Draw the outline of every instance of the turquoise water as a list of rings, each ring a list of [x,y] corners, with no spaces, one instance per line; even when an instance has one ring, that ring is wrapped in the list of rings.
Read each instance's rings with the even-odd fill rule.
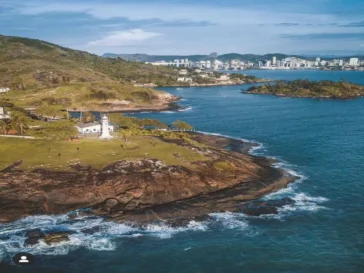
[[[20,250],[30,251],[38,257],[38,266],[21,272],[43,272],[40,268],[46,268],[44,272],[170,272],[174,273],[191,272],[255,272],[259,273],[290,272],[364,272],[364,99],[346,100],[323,100],[284,98],[260,95],[241,94],[239,90],[249,86],[232,86],[226,87],[192,88],[166,88],[162,89],[184,98],[181,103],[187,107],[187,111],[137,114],[143,117],[158,118],[166,122],[182,119],[192,124],[199,130],[262,142],[262,147],[253,153],[279,158],[282,162],[280,166],[300,175],[301,179],[286,189],[266,198],[289,196],[296,200],[296,204],[282,209],[278,215],[261,217],[248,217],[242,214],[226,213],[212,214],[209,220],[202,222],[192,222],[184,228],[173,228],[158,223],[140,228],[127,223],[121,224],[106,223],[99,219],[81,219],[76,223],[68,223],[65,216],[52,217],[48,216],[32,217],[0,227],[0,250],[4,257]],[[76,234],[71,236],[71,242],[55,247],[39,246],[34,249],[25,249],[20,245],[24,240],[23,229],[36,227],[78,230],[96,225],[101,226],[102,231],[93,235]],[[343,78],[364,85],[364,72],[280,71],[243,71],[245,73],[267,78],[292,80],[298,78],[339,80]],[[18,272],[15,268],[2,271],[0,272]]]

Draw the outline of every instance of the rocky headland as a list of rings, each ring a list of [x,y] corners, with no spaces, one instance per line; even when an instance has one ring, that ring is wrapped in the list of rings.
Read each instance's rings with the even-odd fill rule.
[[[193,162],[194,168],[188,168],[184,166],[168,165],[159,160],[145,158],[141,159],[117,161],[101,169],[98,169],[80,164],[74,164],[71,171],[60,171],[40,168],[29,171],[20,168],[22,161],[16,162],[11,166],[0,171],[0,222],[7,222],[31,215],[46,214],[62,214],[86,208],[85,214],[104,216],[112,221],[131,221],[140,223],[157,220],[175,223],[188,219],[204,216],[211,212],[234,211],[245,211],[249,213],[248,207],[241,207],[252,201],[283,188],[296,179],[291,175],[280,169],[272,167],[273,160],[261,157],[253,156],[248,153],[254,144],[222,137],[198,134],[192,134],[191,139],[202,145],[194,145],[185,140],[163,139],[199,152],[208,158],[208,161]],[[253,210],[252,215],[258,213]]]
[[[336,82],[332,81],[325,80],[321,81],[299,80],[295,80],[293,81],[279,81],[274,84],[267,84],[256,86],[251,87],[246,90],[242,90],[242,93],[255,94],[268,94],[280,97],[311,98],[324,99],[348,99],[360,97],[364,96],[364,86],[359,85],[343,81]]]

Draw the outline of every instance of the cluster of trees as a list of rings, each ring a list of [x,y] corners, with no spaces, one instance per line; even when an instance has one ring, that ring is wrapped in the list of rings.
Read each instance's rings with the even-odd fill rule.
[[[266,85],[252,87],[247,90],[248,93],[254,93],[269,94],[289,96],[306,97],[319,97],[342,98],[347,98],[364,95],[364,87],[362,86],[343,81],[336,82],[325,80],[321,81],[299,80],[295,80],[293,81],[280,81],[275,84],[264,84]]]
[[[172,128],[185,130],[189,130],[193,129],[193,126],[184,121],[178,120],[168,125],[164,123],[159,120],[153,119],[149,119],[145,118],[143,119],[139,119],[135,117],[131,117],[125,116],[119,113],[114,113],[109,115],[109,120],[120,128],[134,129],[143,128],[148,128],[148,127],[161,129]]]
[[[61,121],[52,122],[48,122],[41,125],[39,129],[35,129],[31,131],[31,135],[37,137],[43,138],[47,138],[59,140],[67,140],[78,135],[78,132],[75,126],[74,122],[67,120],[59,120]]]
[[[10,120],[0,120],[0,129],[1,133],[7,135],[8,131],[12,129],[17,131],[20,135],[24,135],[28,129],[31,122],[31,118],[26,114],[22,112],[16,111],[12,111],[10,115]]]
[[[63,107],[60,105],[51,105],[45,102],[36,108],[35,113],[44,117],[51,117],[53,118],[58,117],[62,117],[64,116]]]
[[[135,129],[143,127],[165,128],[168,128],[168,126],[162,122],[158,120],[152,119],[139,119],[135,117],[131,117],[125,116],[119,113],[113,113],[109,115],[109,120],[120,128]]]
[[[240,74],[239,74],[234,73],[230,74],[230,79],[233,80],[239,80],[243,81],[247,83],[252,83],[257,81],[257,78],[255,76]]]

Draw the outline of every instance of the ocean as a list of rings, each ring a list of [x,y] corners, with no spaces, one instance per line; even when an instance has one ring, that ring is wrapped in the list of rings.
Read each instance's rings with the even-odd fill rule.
[[[348,272],[364,272],[364,99],[342,100],[324,100],[293,98],[279,98],[268,95],[241,94],[241,89],[245,89],[252,85],[235,86],[180,88],[160,88],[183,98],[180,103],[187,108],[182,111],[167,111],[159,113],[138,113],[138,117],[156,118],[168,123],[180,118],[193,125],[197,130],[255,141],[262,145],[252,152],[257,155],[273,157],[279,160],[278,165],[301,177],[287,188],[264,198],[269,199],[292,197],[297,203],[282,208],[278,215],[251,217],[238,213],[212,213],[209,219],[201,222],[191,221],[187,226],[175,228],[162,224],[151,224],[140,228],[132,223],[108,223],[97,217],[80,219],[76,222],[69,222],[65,216],[39,216],[29,217],[12,223],[0,225],[0,259],[6,264],[14,253],[22,251],[33,253],[36,257],[36,265],[25,269],[17,267],[0,267],[0,272],[89,272],[173,273],[198,272],[218,273],[249,272],[265,273]],[[277,71],[249,70],[242,73],[273,79],[345,80],[364,85],[364,72],[338,71]],[[31,249],[23,247],[24,229],[38,228],[76,231],[68,242],[52,247],[41,245]],[[79,232],[84,227],[101,226],[100,232],[90,235],[85,235]]]

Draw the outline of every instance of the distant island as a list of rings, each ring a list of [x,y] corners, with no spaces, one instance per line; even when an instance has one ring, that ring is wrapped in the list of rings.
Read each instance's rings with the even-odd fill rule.
[[[242,91],[243,93],[256,94],[269,94],[281,97],[315,98],[349,99],[350,98],[360,97],[364,96],[364,86],[359,85],[343,81],[336,82],[327,80],[321,81],[299,80],[295,80],[293,81],[279,81],[274,84],[266,84],[259,86],[254,86]]]

